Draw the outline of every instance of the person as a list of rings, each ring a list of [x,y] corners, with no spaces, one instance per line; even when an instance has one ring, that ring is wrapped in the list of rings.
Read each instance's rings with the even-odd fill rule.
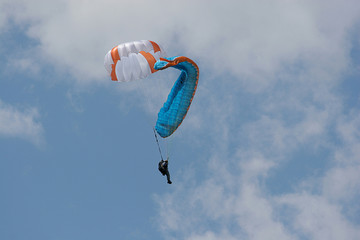
[[[162,158],[158,165],[158,168],[162,175],[165,176],[166,174],[167,178],[167,182],[168,184],[172,184],[171,180],[170,179],[170,174],[168,170],[168,159],[165,160],[165,162]]]

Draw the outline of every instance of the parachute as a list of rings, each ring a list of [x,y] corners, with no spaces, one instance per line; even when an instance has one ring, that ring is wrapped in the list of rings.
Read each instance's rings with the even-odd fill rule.
[[[105,56],[104,64],[105,68],[110,75],[112,80],[115,81],[126,82],[140,79],[145,78],[152,73],[156,71],[153,67],[156,61],[161,57],[165,57],[166,55],[164,50],[155,42],[146,40],[130,42],[118,45],[108,52]]]
[[[189,109],[197,87],[199,76],[199,69],[196,63],[192,60],[183,56],[179,56],[167,58],[165,52],[162,47],[153,41],[144,40],[121,44],[109,51],[105,56],[104,65],[111,78],[113,81],[126,82],[144,78],[157,71],[166,69],[172,67],[180,70],[181,72],[178,78],[172,88],[165,103],[159,112],[155,127],[157,133],[163,138],[169,137],[178,129],[185,117]]]
[[[167,101],[166,101],[158,114],[157,122],[155,128],[158,133],[161,137],[165,138],[169,136],[179,127],[186,115],[188,111],[196,90],[198,82],[199,74],[199,69],[195,62],[188,58],[181,56],[176,57],[168,58],[160,58],[160,60],[156,62],[154,68],[157,70],[163,70],[169,67],[172,67],[181,70],[181,72],[170,93],[169,93]]]

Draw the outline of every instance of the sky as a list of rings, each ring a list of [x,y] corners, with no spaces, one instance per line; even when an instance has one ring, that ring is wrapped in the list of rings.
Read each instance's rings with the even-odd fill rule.
[[[75,240],[120,239],[251,240],[360,239],[360,3],[356,0],[272,0],[232,0],[216,1],[194,0],[173,1],[117,0],[0,0],[0,240]],[[117,44],[143,39],[155,41],[163,47],[169,56],[183,55],[194,60],[199,65],[200,75],[197,91],[184,122],[169,139],[161,140],[162,155],[170,157],[169,168],[173,184],[169,185],[156,168],[160,157],[152,129],[159,111],[179,73],[174,69],[158,72],[143,80],[123,84],[110,81],[103,64],[105,54]]]

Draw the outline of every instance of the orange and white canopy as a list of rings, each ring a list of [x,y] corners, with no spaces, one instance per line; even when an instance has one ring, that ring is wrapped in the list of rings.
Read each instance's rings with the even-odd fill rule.
[[[166,57],[165,51],[156,43],[152,41],[146,40],[138,41],[124,43],[119,45],[115,47],[111,50],[105,55],[104,64],[105,68],[111,77],[112,81],[126,82],[144,78],[155,72],[154,67],[155,62],[161,58]]]

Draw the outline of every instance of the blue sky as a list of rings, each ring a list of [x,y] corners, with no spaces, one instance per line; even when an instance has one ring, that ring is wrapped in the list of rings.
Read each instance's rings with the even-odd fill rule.
[[[360,228],[360,113],[360,5],[357,0],[307,1],[183,1],[179,4],[164,0],[138,1],[0,0],[0,238],[12,240],[35,239],[57,240],[88,239],[182,239],[191,240],[236,239],[296,239],[360,239]],[[188,115],[176,133],[166,141],[161,142],[164,156],[168,148],[171,160],[169,166],[173,181],[171,186],[156,169],[160,158],[152,130],[156,116],[179,73],[175,69],[159,72],[144,80],[123,84],[114,83],[109,79],[103,66],[104,57],[108,50],[120,43],[148,38],[161,44],[169,56],[184,55],[194,60],[200,68],[199,86]]]

